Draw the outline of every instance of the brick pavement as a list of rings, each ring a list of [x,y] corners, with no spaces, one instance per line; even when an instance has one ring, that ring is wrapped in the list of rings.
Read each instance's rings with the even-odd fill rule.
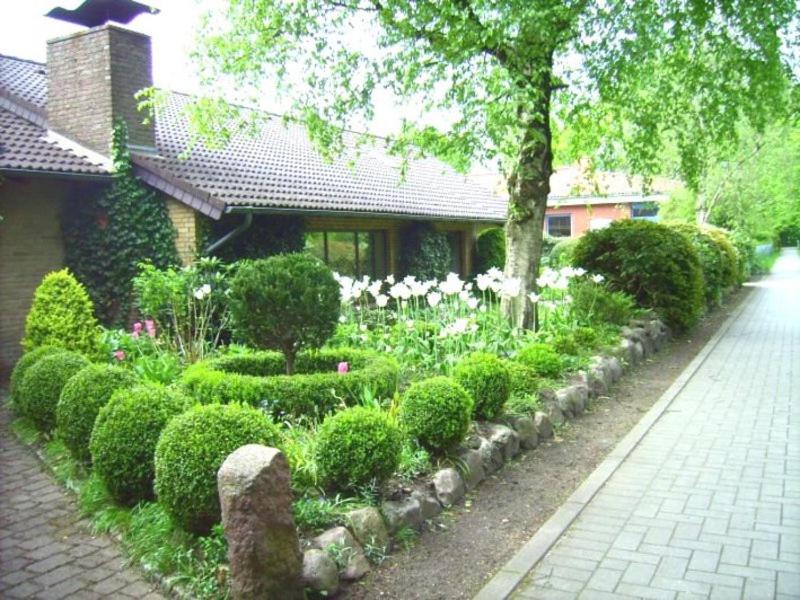
[[[623,599],[630,598],[675,599],[800,599],[800,258],[795,250],[785,250],[771,277],[757,284],[745,307],[666,411],[513,594],[514,599]]]
[[[8,428],[10,418],[7,407],[0,409],[0,597],[51,600],[66,598],[79,600],[105,598],[157,600],[162,598],[137,570],[126,566],[121,552],[109,537],[90,535],[87,522],[79,518],[73,498],[44,471],[37,458],[15,438]]]

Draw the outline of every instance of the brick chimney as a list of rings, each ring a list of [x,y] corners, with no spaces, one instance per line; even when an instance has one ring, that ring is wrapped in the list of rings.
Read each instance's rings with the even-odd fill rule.
[[[105,155],[109,154],[114,120],[121,117],[128,125],[130,145],[153,149],[155,145],[154,127],[142,123],[144,115],[137,110],[137,101],[133,96],[140,90],[152,85],[152,64],[151,41],[148,36],[107,23],[103,25],[48,41],[47,66],[48,88],[47,110],[49,128],[90,148]]]

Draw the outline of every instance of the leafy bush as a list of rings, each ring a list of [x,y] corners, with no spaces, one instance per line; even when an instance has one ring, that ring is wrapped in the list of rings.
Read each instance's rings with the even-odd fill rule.
[[[120,504],[131,505],[153,497],[154,463],[154,452],[161,432],[170,420],[188,408],[189,400],[182,394],[166,387],[149,384],[116,391],[105,406],[100,409],[91,434],[90,449],[94,471],[101,479],[112,497]]]
[[[550,342],[557,353],[575,356],[579,354],[580,348],[571,331],[560,331],[553,336]]]
[[[293,374],[296,353],[303,348],[319,348],[333,334],[340,312],[340,288],[329,268],[317,259],[307,254],[288,254],[242,263],[231,285],[231,312],[237,333],[247,342],[259,348],[279,350],[284,354],[286,361],[286,374]]]
[[[17,396],[16,405],[21,414],[29,418],[40,431],[51,432],[55,426],[56,407],[61,393],[68,380],[79,371],[89,365],[89,361],[77,352],[64,351],[50,354],[43,357],[27,370],[21,382]]]
[[[63,352],[65,350],[59,346],[41,346],[23,354],[16,364],[11,374],[9,384],[9,390],[12,401],[16,402],[15,398],[25,374],[35,363],[45,356],[59,352]]]
[[[474,267],[475,273],[485,273],[492,268],[504,269],[506,252],[505,239],[505,233],[502,227],[494,227],[485,230],[479,234],[475,242],[474,261]]]
[[[556,242],[549,254],[549,263],[551,267],[558,268],[556,267],[572,266],[574,259],[574,250],[582,238],[578,237],[562,239]]]
[[[533,415],[542,408],[541,402],[535,394],[525,394],[512,396],[506,406],[505,412],[510,415],[531,416]]]
[[[337,348],[297,354],[295,375],[282,375],[284,360],[281,354],[269,351],[230,355],[192,365],[183,374],[182,383],[193,397],[203,403],[242,403],[264,408],[276,419],[307,416],[316,418],[333,411],[343,402],[348,405],[356,405],[363,389],[370,389],[375,396],[381,398],[391,397],[396,391],[399,367],[393,359],[354,349]],[[338,365],[344,361],[348,366],[348,373],[338,373]]]
[[[620,220],[603,229],[591,231],[584,235],[575,249],[575,264],[592,272],[604,275],[613,289],[626,292],[633,296],[639,305],[656,310],[670,327],[683,331],[695,323],[703,309],[703,289],[702,274],[697,253],[685,236],[663,225],[641,220]]]
[[[722,257],[722,283],[725,288],[731,288],[739,285],[743,280],[740,266],[740,260],[739,253],[732,242],[726,230],[720,228],[709,226],[705,226],[702,231],[710,236],[719,249]]]
[[[220,508],[217,487],[217,472],[227,456],[240,447],[249,444],[260,444],[273,447],[280,445],[280,431],[260,410],[240,405],[213,405],[196,406],[171,420],[162,433],[155,450],[155,490],[159,501],[178,524],[186,530],[198,533],[205,533],[220,520]]]
[[[404,394],[400,406],[400,421],[409,433],[424,447],[434,452],[447,451],[461,442],[468,430],[473,408],[472,401],[467,391],[452,379],[447,377],[436,377],[413,383]]]
[[[119,389],[134,387],[137,378],[128,370],[115,366],[93,364],[85,367],[68,380],[62,391],[56,409],[56,422],[58,434],[73,457],[78,461],[87,462],[91,459],[89,444],[96,417],[101,408],[106,405],[114,392]]]
[[[671,228],[685,235],[690,241],[697,252],[703,276],[706,304],[710,307],[719,304],[723,290],[727,286],[724,280],[723,263],[729,259],[723,255],[722,248],[707,231],[691,223],[668,223]]]
[[[462,359],[453,369],[453,377],[471,396],[473,400],[473,408],[475,417],[489,420],[494,418],[501,413],[510,393],[510,376],[507,368],[503,361],[493,354],[485,353],[474,353]]]
[[[564,368],[563,360],[553,347],[544,343],[532,343],[523,347],[518,353],[516,359],[519,362],[533,369],[536,374],[542,377],[558,377],[562,372]]]
[[[93,355],[98,348],[99,327],[93,313],[93,306],[90,298],[85,289],[66,268],[45,276],[35,292],[31,308],[27,315],[22,346],[27,351],[41,346],[50,345],[61,347],[88,355]]]
[[[588,324],[599,323],[605,323],[622,326],[627,324],[634,315],[635,307],[635,301],[631,296],[623,292],[610,290],[605,284],[595,282],[590,279],[574,280],[570,285],[570,293],[573,299],[571,306],[571,313],[579,322]]]
[[[429,223],[423,222],[416,222],[408,226],[401,236],[402,245],[401,252],[401,270],[404,275],[413,275],[421,280],[444,278],[448,272],[452,270],[452,253],[449,240],[446,233],[438,231]]]
[[[376,409],[358,406],[346,409],[326,418],[319,429],[316,450],[316,459],[324,483],[341,488],[351,488],[368,483],[373,480],[381,481],[391,475],[398,464],[402,445],[402,436],[400,431],[387,414]]]
[[[510,389],[510,393],[511,397],[533,394],[537,392],[541,383],[541,377],[535,369],[530,366],[517,361],[509,361],[504,362],[509,373]]]

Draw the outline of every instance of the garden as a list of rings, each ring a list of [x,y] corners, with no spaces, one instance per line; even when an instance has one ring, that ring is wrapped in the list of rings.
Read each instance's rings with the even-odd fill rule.
[[[483,231],[476,245],[478,273],[466,280],[453,273],[437,279],[410,274],[376,279],[341,276],[311,255],[293,253],[228,263],[206,257],[185,268],[142,265],[133,281],[134,298],[130,328],[122,330],[100,327],[87,289],[67,270],[47,274],[37,290],[26,323],[23,354],[12,374],[9,390],[16,434],[38,448],[59,479],[74,491],[96,530],[118,536],[129,557],[165,586],[202,599],[228,597],[227,549],[215,477],[227,455],[252,442],[281,449],[291,468],[294,519],[306,552],[305,578],[310,593],[333,594],[342,581],[358,579],[395,548],[408,549],[425,521],[451,506],[521,450],[530,450],[620,377],[623,368],[660,344],[667,332],[684,333],[747,278],[755,260],[749,247],[714,227],[627,220],[551,246],[536,279],[536,290],[522,299],[520,281],[502,274],[504,255],[501,230]],[[530,302],[536,315],[534,329],[513,328],[500,310],[503,300]]]

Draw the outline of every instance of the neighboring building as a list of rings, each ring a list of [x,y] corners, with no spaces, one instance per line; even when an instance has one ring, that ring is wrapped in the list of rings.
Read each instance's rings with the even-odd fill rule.
[[[0,218],[0,379],[19,354],[19,342],[34,289],[45,273],[62,267],[64,254],[59,215],[75,204],[100,193],[110,180],[108,153],[115,118],[126,120],[137,175],[165,198],[178,235],[177,244],[182,259],[187,263],[204,250],[197,245],[202,221],[230,215],[231,227],[245,226],[254,215],[295,215],[304,219],[309,249],[338,268],[360,274],[382,274],[397,270],[402,232],[412,222],[426,221],[449,235],[454,253],[454,271],[470,272],[473,239],[481,228],[504,222],[507,201],[434,159],[411,161],[404,181],[400,176],[400,160],[381,150],[381,140],[356,152],[354,135],[346,138],[345,155],[327,163],[313,148],[301,126],[284,126],[280,118],[270,118],[258,137],[239,136],[223,149],[195,148],[182,157],[190,144],[190,131],[181,109],[191,98],[171,92],[165,112],[150,125],[144,125],[133,94],[152,85],[150,39],[146,36],[103,21],[100,25],[48,42],[47,65],[0,55]]]

